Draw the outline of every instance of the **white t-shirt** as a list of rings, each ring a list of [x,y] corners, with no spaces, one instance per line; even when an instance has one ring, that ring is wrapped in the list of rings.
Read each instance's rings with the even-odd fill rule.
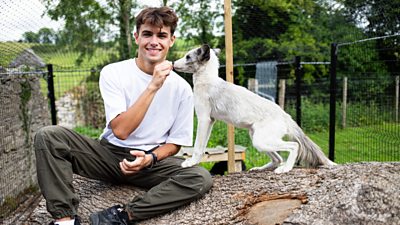
[[[143,120],[134,132],[132,132],[126,140],[121,140],[114,136],[110,126],[110,121],[133,105],[137,99],[147,87],[152,78],[152,75],[146,74],[137,67],[135,59],[129,59],[123,61],[110,64],[104,67],[100,74],[100,91],[104,102],[106,117],[106,126],[100,138],[105,138],[111,143],[118,146],[148,150],[165,143],[171,143],[179,145],[188,146],[192,146],[193,130],[193,118],[194,112],[193,93],[189,84],[181,77],[172,71],[154,97],[152,102]]]

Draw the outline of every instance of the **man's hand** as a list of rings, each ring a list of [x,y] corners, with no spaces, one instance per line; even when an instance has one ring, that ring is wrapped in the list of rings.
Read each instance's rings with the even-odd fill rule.
[[[139,151],[133,150],[129,153],[137,158],[133,161],[129,161],[125,159],[124,158],[122,162],[120,162],[120,167],[123,174],[128,175],[132,175],[137,173],[145,167],[151,164],[153,159],[151,155],[147,154],[146,155],[144,151]]]
[[[154,67],[153,76],[151,83],[149,84],[149,88],[153,90],[157,90],[161,88],[165,80],[170,73],[173,68],[172,62],[168,61],[161,62],[163,63],[158,64]]]

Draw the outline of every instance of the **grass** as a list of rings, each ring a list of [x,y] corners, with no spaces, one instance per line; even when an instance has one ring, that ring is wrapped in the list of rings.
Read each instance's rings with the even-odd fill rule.
[[[77,60],[79,56],[79,52],[72,51],[54,52],[49,52],[38,54],[45,60],[47,64],[54,64],[55,70],[66,69],[86,69],[95,68],[99,66],[103,65],[111,61],[112,59],[118,53],[114,50],[105,50],[100,48],[96,50],[96,51],[92,57],[84,57],[82,63],[79,65],[76,64],[76,60]]]
[[[397,150],[400,145],[400,124],[396,123],[384,123],[380,125],[374,125],[359,127],[355,127],[337,130],[335,136],[335,162],[341,163],[368,161],[400,161],[400,152]],[[328,132],[321,132],[319,133],[309,134],[310,138],[314,140],[319,145],[324,149],[328,149],[328,144],[329,136]],[[326,155],[327,151],[325,151]]]
[[[11,42],[0,42],[0,66],[7,67],[10,63],[13,60],[21,53],[22,53],[24,49],[31,48],[34,44],[25,43]]]

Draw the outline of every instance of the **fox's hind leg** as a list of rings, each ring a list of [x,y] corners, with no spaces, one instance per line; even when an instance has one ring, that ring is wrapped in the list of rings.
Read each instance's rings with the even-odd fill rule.
[[[297,158],[298,154],[299,145],[297,142],[281,141],[279,144],[278,142],[276,146],[275,144],[275,148],[279,150],[277,151],[288,151],[289,153],[289,155],[286,162],[273,171],[276,173],[284,173],[289,171],[293,168]]]
[[[269,151],[267,145],[269,144],[265,142],[266,138],[262,138],[266,132],[261,129],[255,130],[257,129],[250,129],[249,132],[251,138],[253,143],[253,145],[259,152],[263,152],[269,156],[271,160],[272,161],[260,167],[254,167],[250,170],[271,170],[275,169],[279,166],[280,166],[283,161],[282,157],[276,152],[272,151]],[[262,128],[266,128],[263,125]]]
[[[290,171],[293,167],[296,161],[298,153],[299,146],[297,142],[283,141],[282,139],[286,134],[284,129],[278,129],[283,127],[278,121],[271,122],[268,124],[258,124],[257,128],[256,125],[251,133],[252,135],[253,146],[259,150],[260,152],[264,152],[270,156],[273,161],[261,167],[254,169],[265,169],[269,168],[278,167],[273,171],[277,173],[282,173]],[[289,155],[287,161],[283,163],[282,157],[277,153],[280,151],[288,151]]]
[[[277,167],[274,171],[276,173],[284,173],[290,171],[293,167],[295,163],[297,158],[299,145],[295,142],[288,142],[280,140],[268,140],[270,141],[265,141],[264,146],[266,146],[261,149],[266,152],[268,153],[266,154],[280,155],[276,152],[284,151],[288,151],[289,155],[286,162],[282,163],[282,162],[276,165],[271,165]],[[269,167],[270,165],[266,163],[266,165],[262,167]]]
[[[277,168],[283,161],[282,157],[277,153],[275,152],[265,152],[270,158],[271,160],[272,161],[260,167],[254,167],[250,169],[251,171],[254,170],[273,170]]]

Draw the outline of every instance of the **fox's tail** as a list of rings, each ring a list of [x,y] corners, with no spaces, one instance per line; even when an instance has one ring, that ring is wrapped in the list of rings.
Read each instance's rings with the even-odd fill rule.
[[[326,157],[319,146],[312,141],[309,137],[308,138],[299,126],[298,126],[296,122],[290,119],[290,128],[289,135],[291,139],[299,144],[299,150],[297,160],[298,161],[305,164],[307,166],[313,167],[317,167],[321,165],[337,165]]]

